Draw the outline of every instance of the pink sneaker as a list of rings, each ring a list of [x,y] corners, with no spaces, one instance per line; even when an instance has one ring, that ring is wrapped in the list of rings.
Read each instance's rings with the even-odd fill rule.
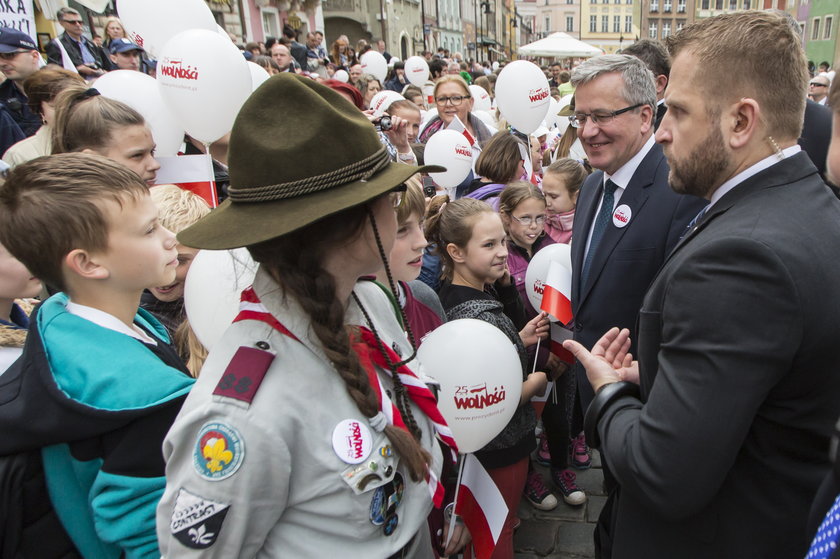
[[[539,440],[539,444],[536,456],[536,462],[544,466],[551,466],[551,457],[546,436],[545,433],[541,433],[538,438]]]
[[[591,459],[588,446],[586,442],[584,433],[581,433],[573,439],[572,438],[570,451],[571,455],[571,466],[579,470],[583,470],[591,468]]]

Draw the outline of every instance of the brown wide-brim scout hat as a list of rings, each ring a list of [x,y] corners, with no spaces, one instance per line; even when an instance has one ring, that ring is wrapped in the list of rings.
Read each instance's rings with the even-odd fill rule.
[[[374,128],[364,114],[338,93],[307,78],[288,73],[272,76],[249,97],[236,117],[229,144],[230,197],[211,213],[177,235],[178,241],[186,246],[204,249],[228,249],[252,245],[287,234],[323,218],[376,197],[393,189],[418,172],[435,172],[445,170],[437,166],[411,166],[391,161]]]

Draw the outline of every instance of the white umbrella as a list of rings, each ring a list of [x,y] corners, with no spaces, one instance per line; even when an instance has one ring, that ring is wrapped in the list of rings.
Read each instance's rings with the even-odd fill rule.
[[[519,47],[518,54],[524,56],[565,58],[568,57],[592,57],[604,54],[603,50],[576,39],[565,33],[557,32],[530,44]]]

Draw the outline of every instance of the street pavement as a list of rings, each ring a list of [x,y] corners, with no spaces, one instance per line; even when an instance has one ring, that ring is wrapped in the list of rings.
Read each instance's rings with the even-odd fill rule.
[[[542,473],[547,486],[558,497],[559,503],[558,507],[552,511],[540,511],[534,508],[523,497],[519,510],[519,516],[522,522],[514,537],[515,558],[520,559],[553,558],[573,559],[594,558],[593,531],[598,517],[606,499],[602,486],[603,478],[599,453],[592,449],[592,468],[583,471],[575,470],[578,484],[588,496],[588,501],[583,505],[575,507],[566,504],[550,482],[550,477],[546,468],[536,465],[537,469]]]

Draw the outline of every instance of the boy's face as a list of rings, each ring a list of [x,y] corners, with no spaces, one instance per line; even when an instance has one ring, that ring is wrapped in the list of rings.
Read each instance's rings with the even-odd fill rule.
[[[18,260],[8,252],[4,246],[0,244],[0,299],[11,300],[18,298],[24,298],[35,297],[41,291],[41,282],[31,274],[27,268]]]
[[[389,263],[394,280],[406,282],[416,280],[421,271],[423,250],[429,245],[422,230],[419,214],[411,214],[406,222],[398,225],[395,241],[389,256]]]
[[[185,281],[188,271],[192,262],[199,250],[177,244],[178,262],[174,283],[169,284],[164,286],[154,287],[149,290],[159,301],[166,302],[173,302],[183,298]]]
[[[102,203],[104,215],[109,226],[108,245],[104,253],[91,255],[95,260],[109,272],[107,279],[117,291],[140,293],[145,289],[172,284],[175,280],[178,261],[175,235],[159,224],[157,209],[150,196],[146,195],[136,200],[127,196],[123,201],[122,207],[114,201],[107,201]]]
[[[147,126],[143,125],[132,125],[121,128],[113,133],[111,139],[106,148],[100,155],[119,163],[133,171],[150,186],[155,185],[156,172],[161,166],[154,158],[155,143]]]

